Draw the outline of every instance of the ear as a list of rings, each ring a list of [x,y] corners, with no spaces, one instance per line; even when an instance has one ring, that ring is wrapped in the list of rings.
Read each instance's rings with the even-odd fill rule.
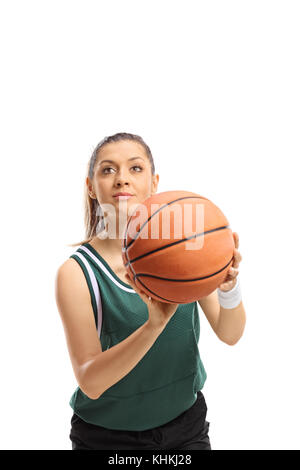
[[[156,175],[152,176],[152,183],[151,194],[153,194],[157,192],[157,189],[159,181],[159,176],[158,174],[154,174]]]
[[[93,186],[88,176],[86,179],[86,184],[88,189],[88,193],[91,198],[96,199],[95,192],[94,194]]]

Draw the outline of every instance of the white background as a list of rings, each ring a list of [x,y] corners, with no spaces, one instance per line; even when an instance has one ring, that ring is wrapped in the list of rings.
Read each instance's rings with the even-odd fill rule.
[[[160,179],[158,191],[190,190],[209,198],[221,208],[240,237],[240,278],[247,323],[243,337],[234,347],[222,343],[212,331],[202,311],[200,315],[201,329],[199,348],[208,376],[203,390],[207,403],[212,449],[300,449],[299,422],[299,265],[299,127],[300,121],[299,2],[286,0],[186,1],[99,1],[84,0],[18,1],[8,0],[0,3],[1,85],[1,203],[2,220],[1,241],[1,430],[0,445],[2,449],[71,449],[69,434],[72,411],[68,402],[77,385],[68,354],[63,328],[54,298],[54,281],[57,268],[76,250],[66,245],[83,240],[83,189],[87,163],[95,146],[103,137],[119,132],[131,132],[142,136],[151,149]]]

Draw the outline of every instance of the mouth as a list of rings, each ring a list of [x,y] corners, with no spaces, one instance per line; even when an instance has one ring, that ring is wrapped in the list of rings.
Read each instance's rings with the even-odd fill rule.
[[[121,193],[113,196],[115,199],[120,201],[121,200],[127,200],[133,197],[134,196],[128,193]]]

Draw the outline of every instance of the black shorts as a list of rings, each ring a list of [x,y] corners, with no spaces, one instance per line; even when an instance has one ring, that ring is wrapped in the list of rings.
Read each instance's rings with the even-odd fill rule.
[[[210,442],[208,434],[209,428],[209,422],[206,421],[207,408],[205,400],[201,391],[197,391],[197,401],[187,410],[171,421],[161,426],[142,431],[111,430],[94,424],[87,423],[74,413],[71,419],[71,429],[69,437],[72,443],[72,450],[211,450]]]

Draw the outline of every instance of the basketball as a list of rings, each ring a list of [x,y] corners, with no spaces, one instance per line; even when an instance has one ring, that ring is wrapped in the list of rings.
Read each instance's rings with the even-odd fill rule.
[[[138,288],[153,298],[162,302],[183,304],[196,301],[210,294],[224,281],[233,262],[234,239],[227,219],[220,209],[208,199],[195,193],[186,191],[167,191],[154,194],[137,207],[128,219],[122,243],[122,257],[124,265],[130,277]]]

